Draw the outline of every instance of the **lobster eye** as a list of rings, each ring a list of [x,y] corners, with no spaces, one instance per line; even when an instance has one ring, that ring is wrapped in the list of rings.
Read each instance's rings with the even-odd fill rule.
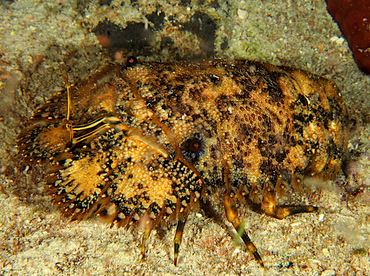
[[[190,138],[183,143],[182,148],[185,152],[190,153],[198,154],[202,151],[203,147],[203,143],[200,139],[196,138]]]
[[[193,133],[193,135],[185,140],[181,143],[180,148],[183,154],[191,163],[195,164],[200,161],[200,160],[204,155],[206,151],[206,145],[205,141],[199,133]]]

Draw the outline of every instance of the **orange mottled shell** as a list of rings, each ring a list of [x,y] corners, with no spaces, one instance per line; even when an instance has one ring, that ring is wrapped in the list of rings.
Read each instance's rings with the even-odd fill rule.
[[[180,211],[189,210],[200,200],[212,199],[222,201],[222,196],[226,191],[229,196],[259,204],[267,187],[274,189],[283,201],[285,191],[300,190],[300,179],[306,176],[315,176],[325,179],[332,179],[338,174],[347,145],[347,128],[348,116],[337,88],[328,80],[299,70],[249,61],[206,60],[195,62],[153,63],[140,63],[129,66],[114,64],[109,65],[70,89],[70,115],[68,119],[68,106],[67,91],[62,92],[45,103],[29,121],[29,125],[20,134],[18,144],[23,164],[41,169],[49,191],[65,213],[77,219],[98,215],[120,226],[138,222],[153,225]]]

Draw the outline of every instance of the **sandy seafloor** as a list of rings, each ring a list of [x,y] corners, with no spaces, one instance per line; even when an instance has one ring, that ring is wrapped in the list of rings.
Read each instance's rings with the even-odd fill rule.
[[[208,14],[217,24],[215,44],[215,56],[225,58],[247,58],[298,67],[324,76],[336,82],[341,89],[345,101],[359,120],[358,128],[349,146],[357,151],[357,159],[351,163],[350,177],[345,181],[342,176],[334,183],[325,183],[309,197],[320,208],[318,213],[296,215],[281,221],[245,210],[246,228],[263,258],[267,270],[262,269],[245,249],[234,244],[229,228],[218,224],[199,213],[192,213],[186,226],[178,266],[173,265],[173,238],[175,227],[160,237],[155,230],[151,237],[146,260],[140,260],[140,236],[123,229],[112,229],[96,221],[68,222],[50,205],[48,197],[38,198],[18,192],[19,198],[12,193],[20,186],[1,175],[0,214],[0,275],[326,275],[370,275],[370,175],[370,159],[369,126],[360,122],[370,114],[370,77],[362,74],[356,67],[350,51],[337,26],[328,15],[324,0],[266,1],[230,1],[226,2],[208,1],[203,5],[193,2],[187,7],[176,5],[179,1],[122,1],[112,1],[112,7],[99,6],[96,1],[36,1],[16,0],[12,3],[2,0],[0,4],[0,155],[1,172],[10,164],[15,151],[14,142],[23,116],[31,114],[37,103],[64,87],[66,69],[71,82],[77,81],[103,65],[110,57],[88,28],[107,18],[123,25],[129,20],[143,22],[144,15],[160,7],[167,15],[166,21],[172,15],[181,22],[199,10]],[[351,197],[344,191],[352,191],[360,186],[364,187],[363,192]],[[228,48],[220,46],[226,36],[228,40]]]

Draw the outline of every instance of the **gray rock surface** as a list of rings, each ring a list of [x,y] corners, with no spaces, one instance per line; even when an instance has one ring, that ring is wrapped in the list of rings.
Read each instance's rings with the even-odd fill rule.
[[[299,214],[281,221],[245,210],[245,226],[265,262],[265,271],[254,261],[251,255],[233,241],[233,232],[227,223],[219,224],[199,213],[192,213],[185,229],[178,267],[173,266],[173,239],[175,227],[151,235],[146,260],[140,260],[140,236],[134,231],[112,228],[95,221],[70,222],[51,206],[49,198],[14,190],[27,187],[27,183],[19,184],[1,175],[0,214],[0,274],[9,275],[241,275],[369,275],[370,221],[370,128],[361,121],[368,119],[370,108],[370,77],[362,74],[355,64],[346,42],[327,11],[323,0],[269,1],[156,1],[149,0],[126,1],[54,1],[0,1],[0,157],[0,173],[9,167],[16,151],[15,140],[21,123],[48,97],[66,86],[65,75],[71,84],[87,76],[110,60],[112,54],[102,48],[92,30],[105,19],[125,27],[128,21],[140,22],[155,27],[144,15],[165,11],[164,26],[151,40],[153,51],[150,56],[141,59],[164,60],[186,57],[193,52],[204,56],[204,39],[190,30],[182,29],[197,11],[207,14],[217,25],[214,38],[215,56],[230,59],[235,58],[256,59],[275,64],[283,64],[300,68],[326,77],[336,82],[341,89],[345,100],[359,122],[350,146],[358,151],[358,157],[349,164],[347,181],[342,177],[332,184],[309,180],[305,183],[317,189],[310,197],[320,209],[317,214]],[[170,37],[177,49],[177,55],[171,49],[157,46],[165,36]],[[110,6],[100,4],[110,2]]]

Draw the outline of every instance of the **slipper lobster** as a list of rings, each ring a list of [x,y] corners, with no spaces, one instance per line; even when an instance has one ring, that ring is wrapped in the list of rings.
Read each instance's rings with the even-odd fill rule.
[[[255,246],[245,231],[238,210],[241,206],[248,206],[269,216],[281,219],[296,213],[313,212],[318,208],[308,205],[294,204],[288,199],[302,192],[302,180],[307,176],[333,180],[340,172],[348,141],[348,112],[335,85],[326,79],[300,70],[252,61],[234,60],[208,60],[161,63],[155,62],[138,62],[132,57],[126,64],[108,64],[90,77],[54,96],[35,112],[19,135],[18,144],[21,163],[32,168],[38,167],[43,173],[43,180],[54,201],[66,216],[78,220],[96,216],[119,227],[136,226],[143,230],[142,252],[145,256],[145,245],[153,228],[166,221],[177,221],[177,228],[174,240],[174,262],[176,266],[183,232],[188,214],[203,202],[223,205],[227,219],[234,227],[255,259],[263,267],[263,261]]]

